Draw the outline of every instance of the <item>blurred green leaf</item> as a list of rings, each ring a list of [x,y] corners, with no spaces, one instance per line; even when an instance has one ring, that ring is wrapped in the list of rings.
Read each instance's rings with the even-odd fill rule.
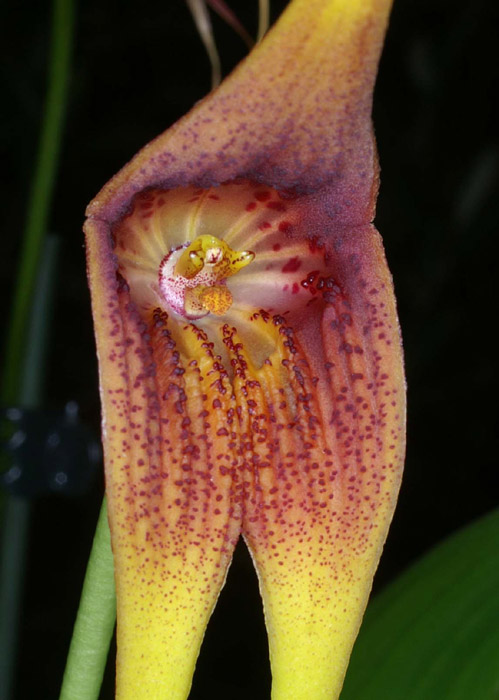
[[[490,700],[499,698],[499,511],[494,511],[446,540],[432,550],[378,595],[368,607],[363,625],[354,649],[342,694],[341,700],[472,700]]]

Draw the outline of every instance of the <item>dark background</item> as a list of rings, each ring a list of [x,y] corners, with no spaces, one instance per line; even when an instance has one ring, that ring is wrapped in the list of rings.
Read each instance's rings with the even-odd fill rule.
[[[498,73],[497,46],[498,8],[493,0],[396,0],[377,87],[374,115],[382,168],[382,185],[376,222],[384,237],[388,259],[394,277],[405,344],[409,400],[407,468],[398,508],[374,586],[377,590],[440,539],[498,505],[496,408],[498,402],[493,297],[496,288],[499,217],[497,107]],[[71,398],[80,404],[82,419],[99,434],[99,410],[96,367],[81,228],[85,206],[100,187],[143,145],[175,121],[210,89],[210,67],[183,0],[138,2],[86,0],[78,3],[69,110],[49,230],[60,235],[63,245],[45,391],[47,408],[58,408]],[[16,699],[56,699],[102,492],[100,475],[86,497],[52,496],[35,500],[32,511]],[[2,169],[4,177],[0,250],[0,298],[2,329],[7,322],[44,97],[50,30],[50,4],[12,1],[2,4],[0,38],[6,55],[2,68]],[[264,627],[257,585],[248,556],[240,546],[203,644],[191,697],[200,700],[216,695],[219,700],[268,698],[270,679]],[[243,42],[215,16],[214,22],[225,75],[246,54]],[[257,1],[237,0],[229,2],[253,36],[256,31]],[[113,673],[110,668],[101,698],[112,698]],[[274,18],[287,3],[273,0]]]

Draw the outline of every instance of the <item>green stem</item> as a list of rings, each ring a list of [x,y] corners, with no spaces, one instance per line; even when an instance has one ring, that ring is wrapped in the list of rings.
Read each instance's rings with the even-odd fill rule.
[[[47,95],[23,238],[23,244],[6,343],[5,362],[0,392],[0,403],[35,406],[39,399],[43,362],[38,350],[43,346],[41,337],[46,332],[31,312],[34,298],[44,303],[45,299],[35,288],[48,221],[62,136],[62,129],[67,100],[73,27],[73,0],[53,0],[52,15],[52,27]],[[29,503],[23,499],[13,498],[4,499],[0,493],[0,501],[3,530],[2,537],[2,555],[0,566],[0,697],[5,700],[11,697],[14,675],[18,616],[23,587],[24,564],[29,520]]]
[[[5,503],[4,517],[5,527],[2,533],[1,544],[0,575],[0,700],[8,700],[12,697],[15,673],[15,665],[18,637],[19,610],[21,595],[20,588],[24,579],[26,556],[26,543],[30,518],[30,510],[28,501],[10,496]]]
[[[211,65],[212,73],[212,79],[211,90],[215,89],[221,83],[221,65],[208,10],[205,4],[202,0],[186,0],[200,37],[204,45]]]
[[[270,17],[270,0],[259,0],[259,19],[257,37],[257,42],[261,41],[266,33],[269,27]]]
[[[26,336],[26,347],[24,353],[20,383],[17,393],[17,403],[23,408],[36,408],[42,403],[45,362],[49,347],[49,336],[56,289],[57,274],[61,250],[61,239],[52,233],[45,238],[43,253],[37,273],[37,278],[30,310],[30,316]]]
[[[7,700],[11,697],[14,675],[18,636],[17,631],[20,603],[23,587],[26,553],[26,543],[28,535],[30,514],[30,505],[28,500],[10,496],[6,501],[3,516],[2,546],[0,550],[0,699]],[[27,349],[22,370],[22,380],[18,393],[18,403],[25,408],[34,408],[40,403],[42,392],[43,369],[48,346],[48,330],[55,287],[56,270],[59,248],[59,240],[54,236],[49,236],[45,242],[44,255],[38,273],[34,301],[31,311],[27,334]]]
[[[60,700],[98,700],[110,643],[113,633],[116,616],[116,605],[113,562],[107,518],[106,500],[104,500],[98,522],[91,554],[89,560],[80,603],[69,652],[60,696]]]
[[[5,404],[17,402],[22,372],[27,327],[34,287],[44,239],[48,226],[48,219],[52,198],[61,142],[63,121],[66,109],[70,67],[70,55],[73,32],[73,0],[53,0],[53,9],[51,52],[48,76],[48,89],[35,169],[27,211],[21,259],[17,276],[10,324],[7,338],[1,397],[1,401]]]

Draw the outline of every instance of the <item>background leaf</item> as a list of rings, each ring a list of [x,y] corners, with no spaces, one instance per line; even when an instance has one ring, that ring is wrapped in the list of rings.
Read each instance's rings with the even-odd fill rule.
[[[437,546],[374,598],[366,613],[365,620],[354,650],[341,699],[426,700],[491,700],[499,697],[499,509],[467,527]]]

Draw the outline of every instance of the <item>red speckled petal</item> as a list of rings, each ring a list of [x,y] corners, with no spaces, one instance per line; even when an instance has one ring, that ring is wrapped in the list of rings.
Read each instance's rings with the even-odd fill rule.
[[[360,623],[396,499],[403,462],[405,422],[404,387],[398,327],[389,274],[382,262],[382,247],[371,226],[356,231],[355,244],[340,245],[332,258],[331,271],[337,279],[335,296],[320,315],[309,315],[306,321],[294,327],[283,322],[280,328],[279,364],[287,369],[285,379],[266,365],[257,373],[264,404],[256,410],[263,417],[256,432],[264,434],[266,443],[272,447],[271,468],[259,471],[258,485],[246,503],[242,529],[259,574],[269,637],[273,677],[273,698],[331,698],[339,695],[351,650]]]
[[[158,311],[146,319],[138,315],[125,284],[108,283],[116,274],[97,245],[89,250],[89,265],[94,301],[94,317],[98,341],[107,488],[118,597],[118,643],[117,694],[124,698],[186,697],[205,626],[224,580],[232,552],[240,530],[241,509],[238,505],[229,435],[225,428],[232,407],[225,374],[216,362],[203,334],[191,325],[181,332],[191,352],[186,363],[171,336],[166,315]],[[97,226],[90,233],[100,240]]]

